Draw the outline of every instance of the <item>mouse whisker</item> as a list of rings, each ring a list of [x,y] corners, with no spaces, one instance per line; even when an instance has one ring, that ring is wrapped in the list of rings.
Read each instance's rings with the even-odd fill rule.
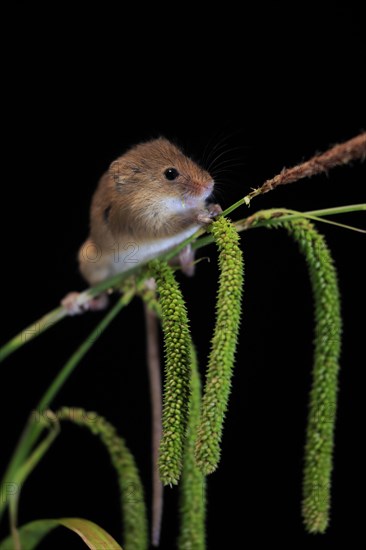
[[[215,133],[212,138],[210,138],[205,148],[204,153],[202,157],[202,161],[204,164],[204,168],[210,165],[213,155],[223,148],[229,147],[229,142],[233,137],[238,135],[244,130],[238,129],[230,132],[221,131],[216,133],[217,137],[217,143],[215,144],[208,150],[209,145],[211,144],[216,136],[215,137]]]
[[[243,151],[243,147],[239,146],[238,146],[220,152],[212,161],[209,167],[209,171],[213,170],[217,167],[219,159],[221,159],[230,162],[238,160],[238,154],[235,154],[239,151]]]
[[[231,139],[244,131],[240,128],[229,132],[222,131],[216,133],[217,137],[217,143],[212,146],[207,155],[206,162],[206,167],[211,159],[213,154],[223,147],[227,147],[230,139]],[[213,141],[215,137],[215,133],[209,140],[205,148],[203,158],[205,157],[207,150],[209,146]],[[221,137],[220,135],[221,132]]]
[[[248,162],[243,159],[244,160],[240,160],[236,158],[237,159],[225,159],[223,160],[219,163],[211,170],[211,174],[215,172],[218,169],[223,167],[224,166],[231,166],[235,167],[242,166],[246,166]]]
[[[223,131],[218,131],[211,136],[208,141],[205,147],[202,157],[202,163],[204,163],[204,166],[208,166],[212,155],[216,152],[219,147],[226,146],[225,142],[231,137],[233,137],[233,134],[228,134],[222,130]],[[217,137],[217,141],[215,144],[214,141]]]

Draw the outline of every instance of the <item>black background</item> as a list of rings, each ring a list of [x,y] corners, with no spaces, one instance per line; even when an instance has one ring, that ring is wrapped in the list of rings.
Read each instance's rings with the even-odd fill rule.
[[[321,11],[307,3],[294,9],[277,2],[270,8],[260,4],[256,10],[208,7],[204,15],[180,4],[160,11],[157,6],[93,8],[86,4],[82,13],[52,4],[52,8],[19,5],[5,24],[10,33],[4,49],[3,137],[5,142],[2,213],[2,342],[57,305],[66,292],[86,287],[77,272],[76,251],[87,234],[89,202],[99,177],[113,160],[133,143],[160,135],[176,140],[197,160],[220,144],[226,169],[218,175],[218,200],[225,208],[265,180],[337,142],[351,138],[365,128],[365,38],[362,13],[347,2],[347,7]],[[312,299],[304,261],[284,232],[259,229],[247,232],[242,239],[246,263],[243,320],[232,393],[225,427],[221,465],[208,481],[208,548],[261,547],[270,542],[286,547],[329,548],[344,538],[353,549],[364,546],[362,499],[365,493],[364,455],[360,454],[364,430],[364,235],[322,224],[339,270],[344,320],[344,332],[331,525],[325,536],[305,535],[300,515],[302,454],[312,356]],[[135,301],[110,327],[79,366],[53,404],[97,410],[117,426],[135,456],[150,499],[150,435],[149,400],[144,353],[144,330],[141,304]],[[95,521],[120,540],[118,497],[114,474],[104,450],[84,432],[66,424],[62,434],[24,487],[20,504],[20,523],[43,517],[81,516]],[[2,367],[2,437],[1,464],[4,469],[28,414],[76,346],[86,337],[103,314],[91,314],[65,321],[9,358]],[[251,213],[261,208],[280,207],[305,210],[357,203],[365,200],[365,165],[356,164],[283,188],[253,201]],[[212,260],[200,262],[193,280],[180,277],[203,370],[214,320],[214,301],[217,277],[214,247],[200,252]],[[177,490],[167,490],[161,548],[174,548],[177,531]],[[83,548],[75,536],[59,530],[43,543],[42,548]],[[366,227],[361,213],[336,217],[343,223]],[[248,214],[244,208],[232,218]]]

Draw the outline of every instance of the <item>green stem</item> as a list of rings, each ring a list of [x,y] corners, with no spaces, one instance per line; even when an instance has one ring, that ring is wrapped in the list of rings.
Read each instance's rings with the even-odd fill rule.
[[[114,318],[115,318],[119,311],[129,303],[134,295],[134,291],[132,290],[122,296],[112,309],[106,315],[102,320],[69,359],[51,384],[38,404],[35,410],[39,415],[43,414],[77,365]],[[39,423],[34,423],[31,418],[27,424],[13,455],[0,487],[8,487],[7,483],[12,483],[16,472],[23,463],[37,439],[42,431],[42,425]],[[0,504],[0,519],[7,503],[5,498],[2,498]]]
[[[306,212],[301,212],[283,208],[275,208],[267,210],[259,211],[251,217],[235,222],[235,225],[238,231],[241,231],[256,227],[266,227],[287,221],[292,221],[298,219],[308,219],[337,226],[343,228],[366,234],[366,230],[343,224],[329,220],[324,220],[321,218],[329,215],[342,214],[349,212],[360,211],[366,210],[366,204],[361,204],[359,205],[350,205],[349,207],[339,208],[324,209]]]
[[[62,308],[57,308],[44,316],[40,319],[22,331],[3,346],[0,350],[0,363],[7,357],[26,343],[43,333],[49,328],[65,317],[68,313]],[[342,214],[366,210],[366,204],[356,204],[346,206],[317,210],[301,213],[284,215],[281,221],[287,221],[307,217],[322,217],[333,215]],[[139,266],[117,275],[83,292],[79,295],[78,302],[80,304],[84,303],[92,297],[97,295],[106,290],[119,286],[123,280],[136,272],[141,267]],[[176,256],[186,245],[191,244],[193,249],[197,250],[214,242],[212,235],[206,235],[200,239],[197,238],[204,234],[205,230],[201,229],[172,250],[160,256],[159,259],[167,261]],[[243,219],[233,223],[239,232],[248,229],[271,226],[279,223],[278,218],[274,218],[261,221],[252,226],[245,226],[247,219]],[[224,211],[222,215],[226,215],[242,204],[243,199],[228,209]]]
[[[28,457],[17,470],[13,481],[14,485],[17,489],[15,493],[9,497],[9,506],[10,526],[14,541],[14,548],[20,548],[19,539],[19,534],[17,528],[18,506],[21,488],[28,477],[46,453],[59,432],[59,425],[56,419],[52,419],[51,423],[48,421],[47,425],[49,429],[49,433],[30,454]],[[42,422],[41,432],[45,426]]]
[[[0,363],[8,356],[26,343],[47,330],[49,328],[65,317],[66,311],[62,307],[58,307],[45,315],[22,331],[3,346],[0,350]]]
[[[248,217],[233,223],[239,233],[245,230],[254,229],[261,227],[269,227],[287,221],[291,221],[303,218],[307,218],[321,221],[325,223],[330,223],[329,221],[320,219],[322,217],[359,211],[366,211],[366,204],[357,204],[347,206],[303,212],[297,212],[282,208],[266,210],[258,212],[258,218],[253,224],[248,225]],[[215,242],[212,235],[206,235],[191,244],[193,250],[197,250]],[[338,226],[358,231],[363,233],[366,231],[337,223],[333,224]],[[271,218],[269,214],[282,212],[281,217],[275,216]],[[267,218],[265,220],[259,217],[260,215]]]
[[[74,369],[111,322],[124,307],[128,305],[134,295],[134,291],[132,290],[128,293],[124,294],[96,327],[70,358],[54,380],[39,403],[36,411],[41,411],[41,413],[48,407],[53,399],[60,390],[63,385]]]
[[[58,307],[42,317],[34,323],[27,327],[14,337],[0,349],[0,363],[8,356],[15,351],[56,324],[61,320],[69,315],[66,309],[62,307]],[[124,278],[138,270],[135,266],[127,272],[117,275],[90,288],[80,293],[77,299],[77,304],[80,305],[84,304],[92,298],[109,289],[114,287],[118,288]]]
[[[325,209],[321,209],[307,212],[304,213],[304,215],[313,215],[319,217],[327,216],[331,215],[340,214],[350,213],[352,212],[366,210],[366,203],[361,203],[357,204],[349,205],[345,206],[335,207]]]
[[[241,206],[245,205],[244,204],[249,207],[250,205],[250,200],[252,199],[248,199],[249,195],[247,195],[232,205],[222,212],[221,216],[226,216],[228,215]]]

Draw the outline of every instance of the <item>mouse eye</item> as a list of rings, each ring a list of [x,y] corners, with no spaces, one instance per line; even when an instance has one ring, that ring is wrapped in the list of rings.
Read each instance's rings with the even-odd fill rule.
[[[172,181],[174,180],[179,176],[179,172],[174,168],[167,168],[169,169],[165,170],[164,174],[167,180]]]

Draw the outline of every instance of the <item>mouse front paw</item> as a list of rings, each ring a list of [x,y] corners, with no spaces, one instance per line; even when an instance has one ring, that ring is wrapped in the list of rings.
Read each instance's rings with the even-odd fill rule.
[[[208,204],[207,209],[209,211],[210,215],[210,217],[214,218],[221,214],[223,211],[221,207],[218,203],[210,203],[212,204]]]
[[[213,219],[222,213],[222,209],[220,205],[212,203],[212,204],[207,205],[206,209],[199,212],[197,219],[199,223],[206,225],[212,223]]]

